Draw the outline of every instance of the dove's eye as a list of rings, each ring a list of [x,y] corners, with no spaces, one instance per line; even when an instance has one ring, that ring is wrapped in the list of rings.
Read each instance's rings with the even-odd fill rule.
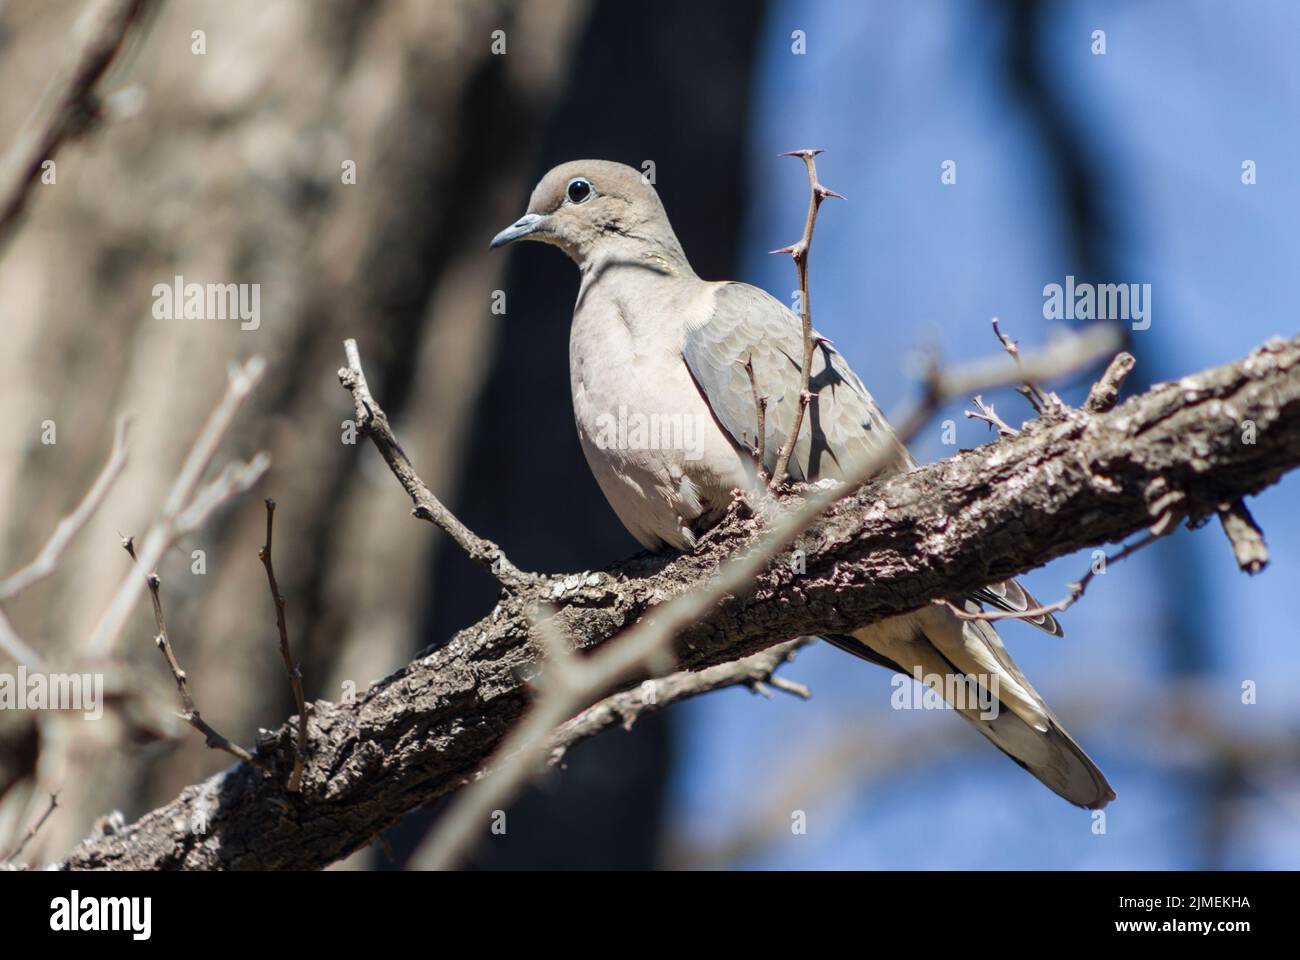
[[[568,184],[566,190],[567,199],[572,203],[579,204],[586,202],[593,194],[593,188],[589,181],[582,177],[578,177],[571,180]]]

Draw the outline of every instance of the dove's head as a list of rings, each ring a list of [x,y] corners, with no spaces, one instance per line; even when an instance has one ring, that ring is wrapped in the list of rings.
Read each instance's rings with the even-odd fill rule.
[[[607,255],[639,259],[648,257],[672,264],[685,259],[657,193],[638,170],[620,163],[598,160],[578,160],[559,165],[548,172],[534,189],[526,213],[492,240],[492,249],[520,239],[538,240],[560,248],[581,266]]]

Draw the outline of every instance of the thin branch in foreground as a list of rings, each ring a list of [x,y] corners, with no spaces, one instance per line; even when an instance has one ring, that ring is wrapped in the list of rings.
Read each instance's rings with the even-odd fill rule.
[[[150,593],[158,632],[155,638],[155,643],[163,655],[177,686],[184,710],[180,716],[190,725],[204,735],[206,744],[209,748],[221,750],[256,767],[266,769],[266,764],[243,747],[229,740],[209,725],[202,717],[189,690],[188,676],[180,666],[172,648],[165,623],[160,597],[160,580],[155,572],[145,572],[144,576]],[[132,537],[123,539],[123,547],[135,563],[139,565]]]
[[[779,451],[770,482],[771,487],[779,486],[785,478],[788,463],[797,443],[807,407],[813,398],[810,388],[811,370],[816,342],[811,319],[808,278],[808,262],[818,211],[823,200],[828,197],[844,199],[842,195],[828,189],[817,180],[815,157],[824,151],[818,149],[804,149],[781,154],[802,159],[805,165],[809,183],[810,195],[804,230],[800,241],[771,253],[789,253],[795,263],[800,290],[800,300],[803,337],[803,356],[800,391],[790,432]]]
[[[167,549],[180,537],[198,528],[214,510],[231,497],[250,488],[270,465],[269,455],[261,451],[249,462],[228,464],[216,480],[196,492],[199,481],[212,462],[219,444],[245,401],[260,381],[265,369],[265,360],[255,355],[241,367],[231,367],[226,392],[206,421],[172,485],[159,517],[142,540],[138,562],[146,571],[155,569]],[[107,657],[113,650],[143,587],[138,577],[127,575],[102,615],[88,643],[88,651],[94,657]]]
[[[286,790],[291,793],[301,792],[307,736],[308,708],[303,688],[301,666],[294,662],[290,651],[285,614],[286,601],[279,591],[272,560],[273,518],[276,504],[272,498],[265,499],[266,512],[266,537],[264,546],[259,550],[259,556],[265,568],[275,609],[280,651],[285,669],[290,681],[298,714],[297,738],[294,747],[294,761]]]
[[[65,142],[81,133],[100,112],[95,88],[117,55],[133,23],[138,19],[146,0],[105,0],[95,12],[84,43],[69,69],[54,81],[53,107],[49,116],[39,128],[23,137],[6,159],[5,172],[10,174],[0,193],[0,251],[11,237],[29,198],[32,186],[40,179],[44,163],[53,159]]]
[[[948,600],[937,600],[933,603],[946,606],[962,620],[979,620],[989,622],[1007,619],[1027,619],[1060,613],[1072,606],[1083,596],[1088,586],[1096,575],[1106,571],[1110,565],[1122,560],[1164,536],[1167,530],[1157,533],[1150,532],[1112,556],[1105,556],[1099,564],[1095,562],[1081,579],[1069,585],[1067,596],[1053,603],[1022,611],[982,610],[968,610],[960,608]]]
[[[348,365],[338,371],[339,382],[352,394],[358,428],[367,434],[414,504],[413,515],[436,525],[451,537],[470,559],[489,572],[506,588],[516,590],[536,581],[536,577],[521,571],[512,564],[498,545],[475,534],[436,498],[416,473],[408,457],[396,439],[386,414],[371,394],[362,368],[357,344],[354,339],[346,339],[344,345]]]
[[[542,746],[556,727],[572,715],[576,705],[592,689],[591,680],[599,665],[580,661],[559,636],[549,615],[543,611],[531,619],[546,654],[546,673],[541,683],[542,695],[518,725],[507,735],[493,757],[501,760],[490,776],[482,777],[456,801],[421,845],[421,860],[432,869],[449,869],[459,865],[469,853],[480,834],[479,827],[494,810],[505,806],[537,772],[544,758]]]
[[[772,699],[772,688],[803,700],[809,700],[812,696],[811,690],[805,685],[779,675],[775,672],[781,665],[793,659],[797,650],[817,640],[816,636],[803,636],[768,649],[750,657],[719,666],[730,669],[721,674],[729,681],[733,676],[749,674],[738,681],[748,687],[751,692]]]
[[[780,515],[743,551],[724,562],[712,578],[647,613],[638,624],[602,645],[595,653],[578,661],[565,651],[564,684],[555,684],[514,729],[493,756],[493,775],[470,786],[436,826],[427,842],[430,867],[449,870],[461,863],[480,835],[480,829],[494,809],[503,807],[541,764],[550,732],[559,724],[650,664],[685,627],[708,616],[723,597],[744,592],[764,568],[833,504],[851,493],[897,457],[897,450],[883,444],[856,464],[846,464],[847,483],[817,487],[797,506]],[[985,363],[947,373],[932,365],[922,399],[902,420],[897,435],[902,445],[912,438],[944,403],[974,391],[1017,382],[1025,375],[1044,380],[1087,366],[1118,348],[1118,334],[1110,325],[1098,325],[1051,345],[1030,361]]]
[[[553,765],[559,764],[573,745],[613,726],[630,729],[639,718],[664,710],[675,703],[717,690],[735,686],[747,686],[754,692],[770,696],[764,685],[786,692],[801,699],[810,699],[811,693],[806,686],[777,675],[776,671],[785,664],[792,661],[801,648],[813,642],[814,637],[801,637],[771,647],[746,657],[700,670],[682,670],[665,677],[648,680],[639,687],[609,695],[558,727],[548,741],[546,763]]]
[[[39,832],[58,806],[58,792],[52,792],[46,809],[36,822],[23,836],[15,847],[0,860],[8,862],[16,861],[26,847],[35,837]]]
[[[565,721],[569,694],[576,693],[592,680],[582,661],[570,652],[546,620],[534,619],[548,654],[549,675],[542,685],[543,695],[522,724],[508,736],[495,755],[492,764],[478,772],[467,801],[455,804],[421,845],[413,860],[430,869],[450,869],[466,857],[481,834],[479,827],[494,810],[505,806],[542,767],[560,765],[571,746],[616,725],[629,730],[637,719],[662,710],[675,703],[727,687],[746,686],[755,691],[764,682],[806,700],[812,695],[805,686],[775,676],[776,669],[793,659],[796,651],[816,638],[803,637],[777,645],[745,658],[698,671],[681,671],[670,676],[647,681],[639,688],[612,694]],[[542,750],[533,749],[540,741]]]
[[[127,431],[130,420],[125,416],[119,418],[115,428],[112,446],[109,457],[93,485],[75,509],[58,523],[53,533],[32,562],[0,582],[0,601],[8,600],[54,573],[61,557],[73,539],[100,506],[125,465],[127,458]]]
[[[1269,556],[1263,533],[1242,499],[1237,499],[1219,511],[1219,518],[1225,534],[1228,538],[1240,569],[1250,575],[1258,574],[1269,564]]]

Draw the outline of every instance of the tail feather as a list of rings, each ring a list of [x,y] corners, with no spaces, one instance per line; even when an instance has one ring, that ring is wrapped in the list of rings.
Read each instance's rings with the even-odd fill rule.
[[[1101,771],[1076,742],[1055,720],[1050,721],[1046,732],[1034,730],[1010,712],[1001,712],[995,719],[983,721],[964,716],[1000,750],[1055,793],[1073,804],[1090,809],[1102,809],[1115,798],[1115,794]]]
[[[1116,797],[1104,775],[1059,722],[1008,654],[992,626],[987,621],[963,621],[946,608],[937,606],[880,622],[831,640],[838,646],[904,674],[940,677],[957,674],[981,680],[986,693],[997,692],[997,710],[984,712],[967,703],[952,703],[952,686],[935,684],[935,690],[948,697],[957,712],[1002,751],[1051,790],[1080,807],[1099,809]]]

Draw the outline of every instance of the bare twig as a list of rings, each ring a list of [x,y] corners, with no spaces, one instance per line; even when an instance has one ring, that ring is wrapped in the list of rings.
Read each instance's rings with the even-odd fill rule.
[[[810,699],[808,687],[775,674],[780,667],[794,659],[799,649],[814,641],[814,637],[802,637],[773,646],[744,658],[696,671],[682,670],[668,676],[646,681],[638,687],[610,695],[580,713],[557,728],[547,742],[547,762],[553,765],[561,762],[571,746],[615,725],[628,729],[641,717],[661,711],[671,705],[706,693],[734,686],[746,686],[756,693],[770,696],[764,685],[786,692],[802,699]]]
[[[58,793],[53,791],[50,795],[49,804],[43,813],[35,823],[24,835],[15,847],[1,859],[7,862],[15,861],[30,842],[39,832],[58,806]]]
[[[91,488],[73,512],[62,519],[35,559],[31,563],[0,582],[0,601],[10,599],[53,573],[63,553],[76,535],[98,508],[125,465],[127,456],[127,430],[130,419],[122,416],[117,422],[109,458]]]
[[[1157,533],[1148,533],[1112,556],[1103,557],[1101,562],[1092,564],[1083,578],[1069,585],[1068,595],[1053,603],[1022,611],[980,610],[969,610],[960,608],[948,600],[935,600],[936,604],[945,605],[959,618],[965,620],[999,621],[1005,619],[1019,619],[1026,620],[1062,612],[1075,604],[1083,595],[1093,578],[1099,573],[1104,573],[1111,564],[1119,562],[1163,536],[1167,530]]]
[[[1093,385],[1084,404],[1084,410],[1091,413],[1104,413],[1116,406],[1123,384],[1134,367],[1136,362],[1134,356],[1127,352],[1120,352],[1113,359],[1100,379]]]
[[[785,477],[788,463],[797,443],[807,407],[813,398],[810,388],[811,371],[816,341],[811,322],[808,277],[808,262],[818,210],[823,200],[828,197],[845,198],[820,183],[817,178],[815,159],[822,151],[818,149],[804,149],[781,154],[802,159],[806,168],[810,191],[810,197],[803,235],[797,243],[771,252],[776,253],[789,253],[794,261],[798,276],[804,347],[800,391],[790,432],[779,451],[770,482],[773,487],[780,485]]]
[[[780,516],[743,552],[724,562],[712,578],[649,612],[641,622],[581,661],[566,652],[552,660],[562,662],[560,677],[508,737],[493,757],[494,775],[474,784],[452,807],[432,833],[428,845],[430,866],[444,870],[458,865],[472,847],[491,811],[504,805],[541,765],[549,733],[561,722],[649,665],[687,625],[707,617],[722,597],[744,591],[773,558],[834,503],[850,493],[898,456],[898,451],[884,444],[848,468],[846,484],[816,488],[802,503]],[[1052,345],[1032,360],[979,366],[946,374],[932,366],[923,398],[903,420],[897,435],[901,445],[917,433],[939,407],[955,397],[1016,381],[1028,371],[1041,380],[1087,365],[1115,349],[1119,339],[1112,327],[1096,325],[1082,333]]]
[[[144,537],[139,552],[139,563],[146,570],[154,570],[167,549],[181,536],[198,528],[211,512],[232,496],[249,488],[270,467],[268,454],[260,453],[247,463],[232,463],[209,485],[195,493],[195,489],[211,462],[220,443],[242,405],[260,380],[265,368],[263,357],[255,356],[241,367],[231,367],[227,391],[207,420],[174,481],[159,517]],[[142,585],[138,576],[127,575],[101,618],[89,640],[88,649],[93,656],[104,657],[111,652],[139,595]]]
[[[977,395],[972,399],[978,411],[964,411],[965,417],[983,421],[996,430],[1001,437],[1008,437],[1016,435],[1019,431],[1006,423],[996,412],[992,404],[985,404],[980,395]]]
[[[505,587],[516,590],[536,580],[534,576],[518,570],[495,543],[472,532],[445,506],[430,491],[416,473],[408,457],[399,444],[390,426],[387,415],[372,396],[362,369],[357,345],[355,339],[346,339],[344,345],[348,365],[338,371],[340,383],[352,394],[358,427],[368,435],[413,502],[413,514],[436,525],[450,536],[471,559],[489,572]]]
[[[768,402],[768,397],[759,395],[752,360],[752,352],[743,359],[736,362],[743,364],[749,379],[756,412],[756,444],[752,452],[756,462],[758,477],[761,483],[766,484],[768,479],[765,466],[766,446],[766,410]]]
[[[1054,395],[1045,394],[1036,384],[1032,378],[1026,377],[1022,385],[1017,389],[1030,403],[1039,415],[1043,414],[1050,408],[1062,406],[1060,399]],[[1004,335],[1000,330],[998,317],[992,317],[992,324],[993,331],[1007,353],[1019,363],[1021,359],[1018,344],[1008,336]]]
[[[1263,533],[1242,499],[1236,499],[1218,512],[1222,527],[1232,546],[1234,555],[1241,570],[1251,575],[1261,572],[1270,561]]]
[[[184,710],[180,716],[189,724],[204,735],[206,744],[209,748],[221,750],[237,758],[260,768],[265,768],[265,763],[241,746],[230,741],[204,721],[189,691],[188,676],[180,666],[172,648],[164,619],[160,596],[160,581],[156,573],[144,571],[144,576],[150,593],[158,632],[155,641],[176,683]],[[139,564],[132,538],[128,537],[123,539],[123,547],[135,563]]]
[[[288,792],[296,793],[301,791],[307,737],[308,709],[303,688],[301,666],[293,661],[290,650],[285,614],[286,601],[279,591],[272,560],[273,519],[276,501],[269,498],[265,500],[266,510],[266,537],[264,546],[258,552],[265,568],[275,609],[280,651],[285,669],[290,681],[298,714],[297,738],[294,749],[294,762],[287,786]]]
[[[95,12],[84,42],[71,65],[52,83],[51,109],[48,117],[13,148],[4,165],[5,183],[0,190],[0,251],[11,237],[34,184],[39,180],[44,163],[53,159],[64,142],[78,135],[99,116],[100,107],[95,88],[117,55],[132,25],[138,18],[146,0],[105,0]]]

